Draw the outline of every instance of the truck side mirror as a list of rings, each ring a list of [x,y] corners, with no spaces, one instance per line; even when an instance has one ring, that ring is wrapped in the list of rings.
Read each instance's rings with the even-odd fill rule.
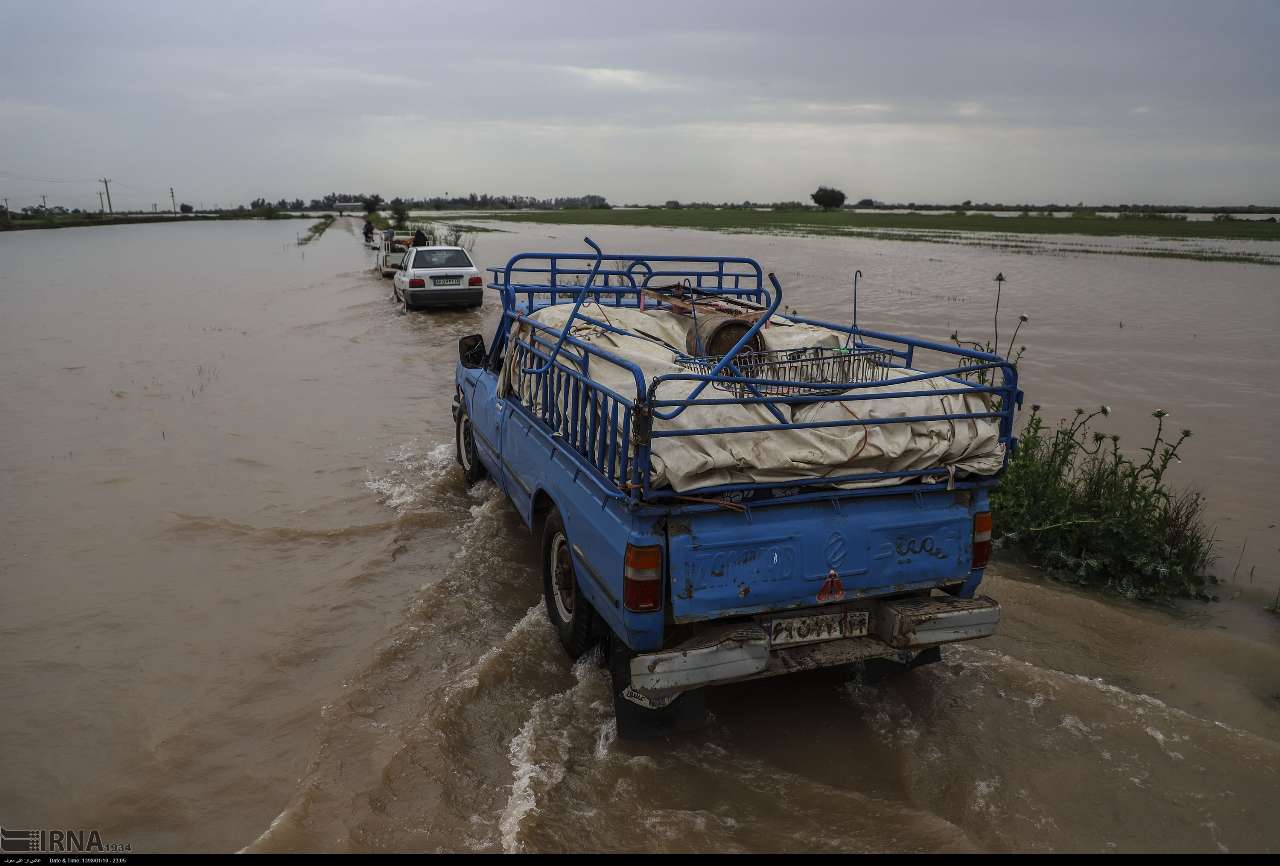
[[[459,341],[459,359],[464,368],[475,369],[483,367],[485,358],[485,349],[483,337],[478,334],[462,337]]]

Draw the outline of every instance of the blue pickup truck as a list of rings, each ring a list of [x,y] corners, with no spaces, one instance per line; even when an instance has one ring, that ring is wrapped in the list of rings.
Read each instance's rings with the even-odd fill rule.
[[[1014,446],[1013,421],[1022,397],[1013,364],[996,355],[847,325],[780,314],[783,287],[752,258],[605,253],[588,239],[591,253],[521,253],[491,273],[503,314],[489,345],[480,334],[460,339],[453,408],[459,462],[469,483],[486,477],[503,490],[540,542],[546,612],[571,659],[601,642],[613,681],[618,732],[627,738],[695,727],[704,716],[703,687],[883,658],[910,668],[939,659],[941,644],[993,635],[999,620],[999,604],[977,593],[991,546],[990,495]]]

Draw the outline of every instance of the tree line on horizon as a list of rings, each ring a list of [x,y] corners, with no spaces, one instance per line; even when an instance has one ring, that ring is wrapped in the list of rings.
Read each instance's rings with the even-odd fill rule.
[[[621,205],[626,208],[669,209],[748,209],[784,211],[820,209],[830,211],[849,209],[941,211],[971,210],[1033,213],[1037,212],[1070,211],[1079,215],[1100,211],[1149,215],[1182,212],[1190,213],[1241,214],[1274,213],[1280,211],[1280,205],[1243,205],[1217,206],[1125,203],[1117,204],[1016,203],[965,200],[957,203],[889,202],[865,196],[850,204],[843,190],[823,185],[810,195],[811,203],[798,200],[768,202],[748,200],[737,202],[690,201],[668,200],[661,204],[633,203]],[[244,214],[271,218],[283,212],[333,211],[339,203],[359,203],[368,213],[388,209],[398,216],[413,210],[546,210],[609,209],[613,207],[604,196],[594,194],[543,198],[533,196],[478,194],[383,198],[380,194],[333,192],[317,198],[281,198],[273,202],[262,196],[233,208],[199,208],[204,213]],[[94,210],[56,206],[28,205],[19,209],[0,208],[0,222],[7,224],[14,220],[43,220],[77,216],[93,219],[103,215]],[[198,209],[183,202],[180,207],[181,214],[194,214]]]
[[[1272,213],[1280,211],[1280,205],[1240,205],[1220,206],[1126,203],[1115,204],[1057,203],[1012,203],[966,200],[954,203],[930,202],[890,202],[866,196],[850,203],[845,193],[837,188],[823,185],[810,195],[812,204],[801,200],[728,202],[666,200],[663,204],[629,203],[621,206],[629,208],[698,209],[703,208],[793,210],[820,208],[824,210],[867,209],[957,210],[961,209],[1003,211],[1104,211],[1144,213],[1177,212],[1200,213]],[[590,195],[540,198],[534,196],[476,194],[449,196],[383,198],[380,194],[332,192],[319,198],[287,200],[283,198],[272,204],[262,197],[249,204],[248,210],[333,210],[338,203],[360,203],[368,213],[377,210],[474,210],[552,210],[609,209],[613,207],[603,195]]]

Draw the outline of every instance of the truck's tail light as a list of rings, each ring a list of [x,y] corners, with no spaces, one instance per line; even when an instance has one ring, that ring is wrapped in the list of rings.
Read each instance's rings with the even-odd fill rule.
[[[479,287],[483,285],[483,279],[479,276],[471,276],[468,281],[468,287]]]
[[[973,527],[972,568],[976,569],[986,567],[990,555],[992,532],[992,517],[990,512],[980,512],[975,515]]]
[[[662,550],[660,546],[639,547],[627,544],[624,562],[624,573],[623,598],[625,609],[637,612],[655,611],[661,608],[662,567]]]
[[[426,282],[424,278],[411,278],[408,283],[408,288],[426,288]]]

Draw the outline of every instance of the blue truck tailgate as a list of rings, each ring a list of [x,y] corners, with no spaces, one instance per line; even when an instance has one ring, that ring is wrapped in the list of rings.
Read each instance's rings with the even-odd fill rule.
[[[915,494],[838,497],[752,508],[746,513],[724,510],[672,514],[667,523],[672,615],[677,623],[806,607],[962,582],[969,573],[972,554],[974,511],[985,510],[985,497],[972,490]]]

